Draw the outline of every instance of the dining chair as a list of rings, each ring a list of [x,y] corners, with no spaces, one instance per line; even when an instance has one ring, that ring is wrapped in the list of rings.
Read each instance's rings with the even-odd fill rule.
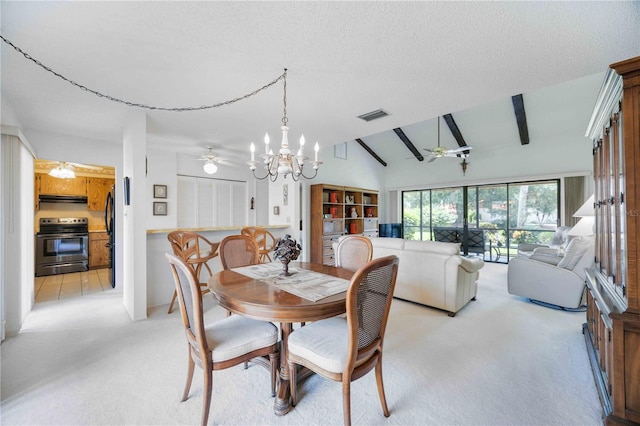
[[[365,264],[371,261],[373,252],[372,244],[369,238],[362,236],[346,236],[339,241],[336,250],[336,266],[344,268],[352,271],[356,271]]]
[[[220,258],[223,269],[230,269],[238,267],[253,265],[260,263],[259,256],[259,247],[254,238],[246,235],[231,235],[226,237],[221,241],[219,249]]]
[[[203,265],[206,269],[211,277],[212,273],[211,269],[207,263],[210,260],[218,256],[218,249],[219,243],[213,243],[200,234],[184,231],[172,231],[167,236],[170,243],[173,253],[180,258],[193,269],[196,277],[200,284],[201,290],[201,294],[206,294],[209,290],[206,283],[200,281],[200,275]],[[174,290],[168,311],[169,315],[171,313],[178,293]]]
[[[204,379],[202,418],[201,424],[206,426],[209,416],[212,392],[212,372],[245,363],[251,360],[270,370],[271,396],[275,396],[276,377],[278,365],[278,329],[272,323],[248,318],[241,315],[234,315],[212,323],[204,323],[202,298],[200,294],[200,286],[196,278],[193,268],[189,267],[181,258],[167,253],[166,258],[169,262],[174,279],[188,345],[189,359],[186,385],[183,394],[182,401],[187,400],[192,382],[195,364],[203,369]]]
[[[375,367],[376,380],[379,397],[385,418],[390,415],[387,405],[384,391],[382,371],[382,356],[385,331],[397,275],[399,261],[396,256],[386,256],[369,262],[356,271],[352,278],[346,294],[346,318],[334,317],[314,322],[291,332],[288,341],[288,365],[290,377],[292,405],[297,404],[297,365],[303,366],[324,377],[342,383],[344,425],[351,425],[350,383],[363,376]]]
[[[262,227],[245,227],[241,229],[241,234],[249,236],[255,239],[259,246],[259,250],[260,262],[263,263],[272,261],[270,253],[274,251],[277,241],[277,240],[269,231]]]

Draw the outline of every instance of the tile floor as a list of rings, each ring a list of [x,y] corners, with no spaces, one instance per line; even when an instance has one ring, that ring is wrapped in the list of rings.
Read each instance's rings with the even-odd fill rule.
[[[53,275],[40,277],[35,277],[35,303],[39,303],[60,300],[112,290],[113,290],[109,282],[109,270],[105,268],[73,273]]]

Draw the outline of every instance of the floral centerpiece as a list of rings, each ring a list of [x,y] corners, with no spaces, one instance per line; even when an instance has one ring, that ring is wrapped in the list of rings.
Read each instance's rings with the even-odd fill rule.
[[[297,259],[301,251],[301,247],[289,234],[285,234],[283,238],[279,239],[277,243],[275,248],[274,253],[276,259],[281,261],[283,265],[283,272],[279,275],[288,276],[292,275],[288,270],[288,265],[290,261]]]

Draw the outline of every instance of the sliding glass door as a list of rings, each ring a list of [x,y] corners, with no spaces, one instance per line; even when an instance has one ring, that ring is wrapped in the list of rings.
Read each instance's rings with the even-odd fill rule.
[[[481,256],[488,261],[507,262],[509,258],[517,255],[517,245],[522,242],[549,243],[558,224],[560,199],[560,180],[531,182],[417,190],[403,192],[403,210],[402,214],[405,239],[443,241],[460,243],[462,252]]]

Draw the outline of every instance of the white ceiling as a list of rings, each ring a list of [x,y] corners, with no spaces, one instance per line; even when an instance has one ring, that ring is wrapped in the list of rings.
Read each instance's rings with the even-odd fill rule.
[[[583,91],[588,87],[594,101],[602,76],[588,77],[604,71],[609,64],[640,54],[640,2],[17,2],[1,0],[2,35],[51,69],[86,87],[128,101],[162,107],[189,107],[214,104],[245,95],[278,77],[287,66],[287,112],[292,142],[303,132],[309,144],[318,141],[324,147],[361,137],[388,162],[411,155],[390,129],[403,126],[418,148],[436,146],[435,117],[452,112],[473,151],[494,146],[499,131],[488,123],[510,123],[501,140],[519,143],[510,96],[523,92],[532,142],[560,118],[576,121],[565,126],[583,133],[589,117],[555,113],[554,90],[539,89],[574,80],[582,83],[562,87]],[[88,93],[41,69],[2,41],[2,101],[12,106],[24,133],[43,131],[120,142],[124,122],[133,108]],[[277,142],[282,111],[282,82],[252,97],[233,104],[198,112],[148,111],[148,146],[200,154],[211,144],[225,156],[246,156],[250,140],[260,144],[265,131]],[[366,123],[355,116],[383,107],[390,116]],[[442,122],[443,145],[455,143]],[[549,100],[534,94],[545,93]]]

